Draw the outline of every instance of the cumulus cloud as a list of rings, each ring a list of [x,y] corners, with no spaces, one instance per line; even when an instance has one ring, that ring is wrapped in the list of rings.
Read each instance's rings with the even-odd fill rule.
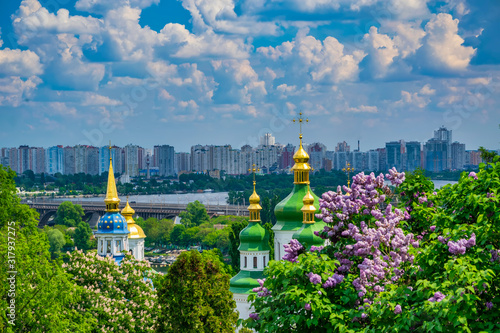
[[[433,16],[431,20],[426,24],[425,29],[426,35],[423,39],[423,46],[418,50],[417,54],[421,60],[422,67],[438,71],[461,71],[466,69],[470,62],[476,51],[472,46],[463,46],[464,39],[458,35],[458,27],[459,19],[454,19],[450,14],[442,13]]]
[[[410,92],[402,90],[401,93],[401,99],[395,102],[395,106],[405,106],[411,105],[421,109],[427,106],[431,101],[430,95],[431,96],[435,94],[436,90],[431,88],[430,84],[426,84],[417,92]]]
[[[378,113],[378,108],[375,106],[363,105],[361,105],[357,107],[350,107],[346,110],[349,112],[358,113]]]
[[[81,11],[84,11],[92,13],[103,14],[107,12],[112,9],[120,7],[130,7],[143,9],[149,7],[154,4],[158,4],[161,0],[115,0],[111,1],[105,0],[78,0],[75,4],[75,8]]]
[[[96,93],[91,93],[89,92],[84,94],[84,97],[82,103],[81,101],[81,105],[86,106],[104,105],[109,106],[114,106],[123,104],[122,102]]]
[[[18,76],[26,78],[35,75],[40,75],[43,71],[42,66],[39,58],[37,54],[29,50],[23,51],[16,49],[12,49],[7,48],[0,51],[0,75],[9,76]]]
[[[5,106],[10,106],[17,107],[23,103],[24,101],[28,101],[33,95],[38,85],[39,85],[43,82],[37,76],[33,76],[25,80],[24,80],[19,77],[0,78],[0,105]]]
[[[383,34],[379,34],[376,27],[372,26],[367,34],[363,38],[363,42],[367,43],[368,60],[369,66],[375,78],[381,78],[386,76],[392,63],[394,58],[399,55],[399,52],[391,38],[387,35]]]

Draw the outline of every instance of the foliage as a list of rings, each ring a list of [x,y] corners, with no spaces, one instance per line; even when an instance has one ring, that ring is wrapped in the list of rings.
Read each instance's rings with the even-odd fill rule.
[[[75,230],[74,235],[74,243],[78,250],[79,249],[85,251],[89,250],[91,247],[91,238],[93,234],[91,229],[88,223],[81,221],[83,222],[80,222]]]
[[[248,221],[245,221],[234,223],[231,225],[231,229],[229,233],[229,243],[230,241],[229,249],[229,253],[231,260],[231,264],[235,272],[238,273],[240,270],[240,254],[238,248],[240,244],[239,233],[248,225]]]
[[[186,210],[180,213],[179,216],[181,219],[181,223],[188,228],[198,226],[203,223],[208,222],[210,218],[203,204],[196,200],[197,201],[192,202],[187,205]]]
[[[153,332],[157,317],[158,307],[156,299],[156,292],[152,284],[154,274],[147,262],[136,261],[132,256],[127,254],[118,266],[112,257],[100,257],[94,250],[87,253],[80,250],[68,254],[69,259],[68,263],[63,265],[72,278],[73,282],[84,290],[81,301],[70,308],[75,311],[86,313],[97,319],[97,323],[94,329],[100,331],[106,331]]]
[[[56,229],[51,229],[53,230],[48,230],[47,235],[48,240],[50,245],[49,251],[50,251],[52,255],[60,251],[65,244],[66,242],[64,235],[62,232]]]
[[[89,332],[92,326],[97,321],[88,314],[75,311],[69,308],[79,302],[81,289],[71,283],[68,276],[61,267],[62,262],[58,260],[50,260],[49,243],[45,233],[40,231],[37,227],[37,213],[25,205],[21,205],[17,196],[13,179],[15,174],[11,171],[0,166],[0,223],[1,227],[0,248],[0,278],[2,282],[0,288],[0,331],[5,332]],[[15,308],[15,319],[8,316],[7,310],[12,303]],[[9,280],[14,281],[15,291],[11,290]]]
[[[497,156],[497,152],[488,150],[485,148],[481,146],[479,149],[480,153],[481,151],[481,156],[482,160],[486,163],[490,163],[493,162],[495,156]]]
[[[500,330],[497,313],[500,306],[500,241],[500,218],[498,192],[500,185],[500,157],[495,157],[489,167],[481,164],[479,173],[463,172],[457,185],[446,187],[434,194],[431,182],[418,171],[408,176],[396,191],[396,198],[382,186],[378,188],[376,178],[368,181],[369,176],[355,175],[352,189],[344,188],[348,195],[325,193],[321,202],[323,220],[329,225],[321,235],[332,240],[333,244],[306,254],[300,245],[292,242],[286,251],[292,262],[279,261],[271,264],[264,273],[274,278],[267,278],[257,290],[258,294],[254,301],[256,312],[245,324],[260,331],[304,331],[429,332],[433,331],[454,332],[490,332]],[[394,171],[389,176],[397,185],[403,178]],[[399,203],[399,209],[395,209],[388,204],[389,200]],[[384,211],[376,207],[380,203],[387,206]],[[333,266],[325,269],[323,261]]]
[[[57,211],[54,221],[56,224],[60,224],[65,225],[70,227],[74,227],[78,225],[82,220],[82,216],[84,216],[84,211],[80,205],[76,205],[69,201],[65,201],[60,204]]]
[[[235,310],[235,303],[229,290],[229,281],[230,277],[226,272],[218,256],[209,251],[204,251],[202,255],[197,251],[189,251],[181,254],[170,268],[167,275],[158,278],[154,283],[158,288],[158,302],[161,307],[161,312],[157,322],[157,332],[234,332],[238,316]]]

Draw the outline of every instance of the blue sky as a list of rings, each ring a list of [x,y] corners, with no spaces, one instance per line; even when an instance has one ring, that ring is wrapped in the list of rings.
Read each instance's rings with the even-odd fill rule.
[[[193,144],[230,144],[237,149],[245,144],[256,145],[259,135],[270,131],[280,143],[297,143],[298,128],[291,121],[301,110],[310,120],[303,130],[306,143],[323,142],[330,150],[343,139],[353,146],[360,140],[362,151],[379,147],[392,140],[425,141],[442,125],[453,130],[453,139],[465,143],[467,149],[487,148],[498,149],[500,140],[500,44],[496,36],[500,30],[500,7],[496,1],[356,0],[77,0],[26,0],[22,1],[2,1],[0,5],[0,147],[24,145],[41,146],[87,144],[102,146],[110,140],[117,145],[133,143],[148,147],[158,144],[171,144],[179,151],[188,151]]]

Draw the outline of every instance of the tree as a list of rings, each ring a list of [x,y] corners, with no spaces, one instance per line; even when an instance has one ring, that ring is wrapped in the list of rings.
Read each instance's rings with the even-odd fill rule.
[[[195,201],[188,204],[185,211],[181,212],[179,215],[181,218],[181,223],[188,228],[195,226],[198,226],[204,222],[208,222],[210,218],[205,208],[205,206],[198,201]]]
[[[93,234],[91,229],[88,223],[81,221],[83,222],[80,222],[75,230],[74,235],[74,243],[77,248],[81,250],[86,251],[90,249],[91,243],[91,238]]]
[[[240,244],[239,235],[241,231],[248,225],[248,222],[236,222],[231,225],[231,229],[229,233],[229,241],[230,243],[228,252],[231,258],[231,264],[235,272],[238,273],[240,270],[240,254],[238,248]]]
[[[184,245],[182,236],[183,236],[184,233],[186,228],[184,225],[175,225],[170,235],[170,241],[174,244],[181,246],[183,246]]]
[[[181,254],[170,268],[166,275],[157,279],[154,285],[158,287],[158,302],[161,307],[161,312],[158,319],[156,328],[158,332],[234,332],[238,316],[235,310],[236,305],[229,290],[229,282],[230,276],[226,272],[223,265],[220,261],[218,255],[214,255],[211,251],[204,251],[202,255],[197,251],[192,250]]]
[[[94,331],[111,332],[109,331],[153,332],[158,310],[156,299],[156,292],[153,286],[154,273],[147,262],[137,261],[130,255],[126,255],[118,266],[112,257],[101,258],[94,250],[87,253],[79,250],[68,254],[68,263],[64,265],[67,272],[72,275],[75,285],[84,290],[80,302],[73,305],[70,309],[90,314],[92,318],[97,318],[97,324]]]
[[[83,215],[84,217],[84,211],[80,205],[75,205],[69,201],[65,201],[60,204],[56,213],[56,216],[54,220],[56,224],[62,224],[70,227],[74,227],[78,225],[82,220]]]
[[[0,331],[5,332],[90,332],[96,321],[90,314],[69,309],[81,300],[82,289],[75,286],[61,267],[61,259],[51,260],[49,249],[49,242],[45,233],[38,230],[38,214],[25,205],[21,205],[16,192],[14,180],[15,173],[10,170],[0,166],[0,227],[0,262],[0,279],[5,282],[0,284]],[[10,308],[15,313],[15,317],[10,315]],[[17,274],[11,273],[16,270]]]
[[[490,151],[485,148],[481,146],[479,149],[481,153],[481,157],[482,159],[485,163],[489,163],[493,162],[494,157],[498,155],[497,154],[495,151]]]
[[[55,253],[60,251],[65,244],[66,242],[64,235],[62,232],[56,229],[52,229],[47,231],[47,237],[49,241],[50,247],[49,251],[54,255]]]

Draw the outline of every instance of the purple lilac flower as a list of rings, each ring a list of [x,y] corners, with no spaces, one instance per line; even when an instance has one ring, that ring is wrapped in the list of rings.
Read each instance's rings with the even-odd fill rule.
[[[286,253],[283,257],[282,259],[292,262],[296,262],[299,252],[303,250],[304,248],[297,239],[292,239],[289,244],[285,244],[284,246],[284,250]]]
[[[260,285],[260,287],[253,288],[252,291],[257,293],[258,298],[259,297],[263,297],[271,295],[270,291],[266,288],[263,286],[265,281],[265,279],[257,279],[257,281]]]
[[[361,318],[365,319],[367,316],[367,314],[366,313],[362,313]]]
[[[472,171],[472,172],[469,173],[468,177],[474,178],[476,181],[478,178],[476,173]]]
[[[471,239],[461,239],[456,242],[450,241],[447,244],[450,253],[457,255],[460,254],[465,254],[467,248],[469,248],[476,245],[476,237],[474,233],[473,232],[470,238]]]
[[[493,257],[489,260],[492,262],[498,261],[500,258],[500,250],[491,250],[490,252],[492,256]]]
[[[304,309],[309,311],[310,309],[311,311],[311,307],[310,303],[306,303],[304,306]]]
[[[334,287],[338,284],[340,284],[343,280],[344,276],[335,273],[333,276],[329,277],[328,278],[325,283],[322,284],[323,288],[330,288]]]
[[[401,304],[400,306],[399,304],[397,305],[396,306],[394,310],[394,313],[397,314],[403,313],[402,312]]]
[[[433,302],[439,302],[443,300],[446,296],[440,292],[436,292],[433,297],[429,298],[428,301]]]
[[[311,245],[310,252],[314,252],[317,251],[319,252],[323,250],[324,246],[318,246],[318,247],[313,245],[312,247]]]
[[[423,202],[427,202],[427,197],[425,196],[421,197],[419,197],[418,200],[420,204],[425,203]]]
[[[431,232],[434,232],[436,228],[436,226],[431,226],[430,228]]]
[[[254,320],[259,320],[259,315],[256,313],[251,313],[250,312],[249,317]]]
[[[311,273],[308,274],[308,275],[310,282],[314,284],[315,285],[321,283],[321,276],[317,274],[315,274],[311,272]]]
[[[492,309],[494,305],[493,304],[492,302],[488,302],[487,301],[486,306],[490,311]]]

